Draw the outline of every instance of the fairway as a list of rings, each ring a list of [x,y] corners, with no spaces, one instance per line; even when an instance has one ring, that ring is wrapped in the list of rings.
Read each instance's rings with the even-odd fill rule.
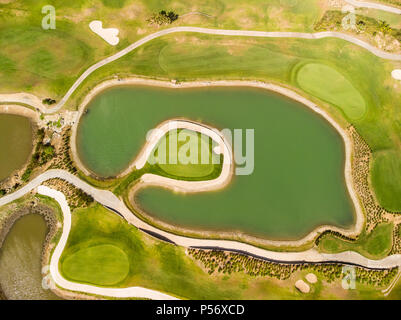
[[[125,279],[129,271],[129,262],[127,256],[123,250],[113,245],[106,244],[102,245],[97,245],[82,249],[66,257],[66,258],[61,264],[61,268],[62,272],[66,278],[75,281],[83,282],[98,285],[105,285],[103,286],[113,285],[120,282]]]
[[[357,91],[350,81],[346,79],[343,75],[334,69],[323,64],[314,63],[310,63],[301,67],[296,76],[297,81],[300,87],[307,92],[327,102],[334,104],[344,112],[345,116],[351,120],[356,120],[362,118],[366,110],[366,105],[364,100],[360,93]]]
[[[324,236],[319,243],[319,247],[323,252],[332,253],[337,253],[349,250],[356,251],[368,258],[375,259],[379,259],[388,255],[392,246],[392,241],[393,223],[382,223],[377,226],[367,235],[364,231],[355,242],[353,242],[341,239],[331,234]]]
[[[28,118],[21,116],[9,114],[0,114],[0,181],[8,177],[13,171],[21,168],[28,159],[32,150],[32,126],[30,121]]]
[[[181,178],[200,178],[210,176],[214,171],[216,161],[220,161],[219,157],[213,152],[213,140],[207,136],[193,131],[184,129],[184,130],[171,131],[164,136],[159,142],[154,151],[154,156],[149,160],[155,162],[154,166],[160,168],[166,175]]]

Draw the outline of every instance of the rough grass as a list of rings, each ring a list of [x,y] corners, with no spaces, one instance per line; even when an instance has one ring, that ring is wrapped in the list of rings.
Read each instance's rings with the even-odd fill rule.
[[[269,30],[279,30],[310,31],[314,22],[318,21],[321,9],[317,4],[320,0],[305,0],[294,4],[290,1],[283,3],[284,0],[271,0],[268,5],[256,0],[249,2],[245,0],[232,1],[228,0],[199,0],[191,2],[166,0],[110,0],[94,1],[84,0],[67,2],[58,0],[26,0],[0,4],[0,92],[17,92],[22,91],[31,92],[42,97],[48,96],[59,100],[79,75],[92,64],[118,51],[148,34],[158,31],[160,27],[148,24],[147,20],[152,14],[161,10],[172,10],[182,16],[172,25],[166,25],[161,28],[183,25],[218,28]],[[120,43],[113,47],[89,30],[88,23],[96,18],[107,22],[105,27],[117,27],[120,31]],[[41,25],[43,17],[41,10],[44,5],[53,5],[56,10],[56,30],[42,30]],[[200,12],[206,15],[193,14],[184,15],[193,12]],[[285,25],[280,23],[285,20]]]
[[[124,280],[113,287],[141,286],[189,299],[330,299],[341,297],[346,299],[375,298],[382,298],[382,294],[370,286],[357,284],[357,290],[341,290],[341,280],[331,284],[322,281],[322,275],[316,273],[319,279],[319,283],[313,286],[310,294],[304,295],[295,289],[294,284],[306,271],[298,272],[289,279],[281,281],[266,277],[254,277],[244,273],[220,274],[209,275],[197,262],[187,256],[184,249],[152,238],[127,223],[117,215],[97,204],[90,208],[77,210],[72,215],[72,227],[66,247],[61,258],[61,263],[74,253],[75,248],[84,249],[99,245],[109,245],[120,248],[127,256],[130,264],[128,275]],[[396,299],[400,294],[392,296]]]
[[[67,258],[62,261],[61,268],[62,272],[66,278],[75,281],[88,283],[96,285],[113,285],[122,281],[127,276],[129,269],[129,264],[126,253],[119,248],[113,245],[103,244],[80,249],[74,253],[70,254]]]
[[[373,259],[381,259],[388,255],[392,247],[392,239],[393,223],[382,223],[377,226],[367,235],[364,231],[356,241],[352,242],[341,239],[333,235],[327,235],[322,238],[319,243],[319,249],[324,252],[329,253],[337,253],[347,251],[349,250],[358,252],[367,257]]]
[[[361,118],[365,114],[366,106],[364,99],[351,83],[340,73],[336,70],[323,64],[314,63],[310,63],[301,67],[296,74],[296,78],[298,83],[301,88],[312,95],[317,97],[336,106],[342,110],[347,118],[351,120],[356,120]]]

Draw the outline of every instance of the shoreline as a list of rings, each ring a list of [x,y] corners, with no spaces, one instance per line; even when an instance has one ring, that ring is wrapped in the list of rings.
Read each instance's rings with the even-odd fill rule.
[[[229,239],[235,239],[256,245],[272,246],[277,247],[290,246],[298,247],[313,241],[318,235],[326,231],[331,231],[338,232],[348,237],[355,237],[361,233],[365,222],[365,217],[363,208],[360,198],[355,189],[353,184],[352,169],[353,142],[347,131],[336,120],[310,100],[304,97],[292,90],[275,84],[258,81],[229,80],[215,81],[198,81],[177,83],[172,81],[166,81],[133,77],[121,79],[118,78],[104,81],[95,86],[85,97],[82,103],[79,107],[77,119],[72,128],[71,143],[71,148],[73,160],[81,171],[93,177],[94,173],[90,172],[83,164],[79,158],[76,145],[76,136],[81,117],[92,100],[99,94],[112,87],[119,86],[125,86],[139,85],[178,89],[209,87],[247,87],[260,88],[274,92],[296,101],[300,103],[326,120],[335,131],[339,133],[344,143],[345,155],[344,175],[347,192],[354,208],[354,213],[355,223],[349,228],[344,228],[328,225],[322,225],[315,228],[301,239],[295,240],[271,240],[237,233],[233,236],[233,232],[219,232],[219,240],[221,234],[229,236]],[[162,225],[162,230],[185,235],[200,237],[211,234],[206,231],[201,232],[194,230],[181,228],[156,220],[148,214],[142,214],[140,211],[140,219],[150,220],[157,225]],[[123,172],[124,173],[132,166],[136,158],[134,159]],[[114,178],[121,178],[121,173]],[[102,178],[95,175],[97,180]],[[175,190],[169,186],[169,190]],[[133,195],[130,189],[129,194]],[[138,188],[134,185],[133,189]]]
[[[98,189],[81,180],[77,177],[63,170],[52,169],[37,177],[21,190],[0,199],[0,205],[6,205],[28,193],[37,190],[40,194],[51,197],[57,201],[62,210],[64,217],[71,218],[69,215],[70,210],[64,194],[60,192],[41,185],[44,181],[55,178],[59,178],[71,183],[76,187],[82,190],[93,197],[99,203],[121,214],[127,222],[144,231],[150,231],[165,237],[173,242],[177,245],[187,248],[212,249],[237,252],[277,263],[288,264],[322,264],[322,263],[350,265],[371,269],[389,269],[401,266],[401,255],[397,254],[389,255],[382,259],[376,260],[369,259],[354,251],[346,251],[334,254],[327,254],[319,252],[315,249],[310,249],[299,252],[281,252],[264,249],[246,243],[229,240],[220,240],[198,239],[176,235],[159,230],[151,225],[141,220],[130,211],[121,200],[109,191]],[[163,295],[165,294],[139,287],[129,287],[127,288],[113,288],[112,293],[117,289],[118,295],[131,295],[124,289],[131,290],[138,290],[147,295],[150,294]],[[63,234],[56,246],[56,249],[61,247],[67,241],[68,235],[67,230],[70,226],[71,221],[63,220]],[[73,282],[74,289],[78,285],[86,292],[90,293],[94,289],[93,285],[87,292],[87,285]],[[52,263],[50,270],[55,267],[54,271],[58,273],[58,264]],[[56,252],[53,251],[51,260]]]
[[[16,174],[21,173],[21,174],[25,171],[29,164],[35,151],[35,147],[37,142],[37,130],[39,127],[39,117],[38,113],[26,107],[18,105],[11,104],[9,105],[0,105],[0,114],[7,114],[21,116],[26,118],[30,121],[32,136],[31,147],[31,151],[28,156],[26,161],[24,162],[22,166],[12,171],[9,176],[1,180],[0,181],[0,186],[1,186],[10,181],[11,178]]]
[[[7,238],[8,234],[11,230],[16,222],[23,217],[32,214],[41,216],[44,220],[46,224],[47,229],[45,239],[42,245],[41,255],[40,259],[40,263],[43,267],[45,264],[46,258],[50,244],[52,240],[56,235],[58,230],[58,222],[56,214],[53,208],[47,205],[41,203],[35,200],[32,202],[26,200],[21,207],[18,208],[4,217],[0,224],[0,251],[4,243]],[[4,300],[9,300],[5,294],[2,290],[0,282],[0,301],[3,293]],[[62,297],[60,294],[57,294],[53,291],[57,296]]]

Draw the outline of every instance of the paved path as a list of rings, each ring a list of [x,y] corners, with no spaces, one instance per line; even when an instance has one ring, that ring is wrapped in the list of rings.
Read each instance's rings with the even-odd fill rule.
[[[61,237],[52,255],[50,263],[50,273],[53,281],[59,286],[65,289],[74,291],[111,297],[126,298],[134,297],[157,300],[167,300],[176,299],[175,297],[153,290],[141,287],[115,288],[106,288],[74,282],[67,280],[60,274],[58,266],[59,266],[59,260],[65,247],[71,227],[71,212],[65,196],[60,192],[45,186],[38,186],[38,193],[53,198],[58,202],[62,210],[63,216],[63,228]]]
[[[349,42],[364,48],[380,58],[397,61],[401,61],[401,55],[389,53],[381,50],[375,47],[370,44],[350,35],[337,32],[324,32],[312,33],[290,32],[270,32],[260,31],[234,30],[214,29],[194,27],[184,27],[175,27],[162,30],[149,35],[137,41],[113,55],[104,59],[93,65],[83,72],[79,78],[75,82],[56,106],[47,109],[40,101],[40,100],[31,95],[24,93],[5,95],[0,94],[0,102],[21,102],[29,104],[38,109],[43,113],[54,113],[61,109],[69,98],[85,79],[92,73],[103,66],[112,62],[120,58],[146,43],[152,40],[165,35],[182,32],[188,32],[217,35],[232,36],[254,37],[273,38],[290,38],[313,39],[319,39],[331,37],[338,38]],[[12,99],[14,95],[14,100]]]
[[[392,255],[380,260],[374,260],[368,259],[355,252],[349,251],[337,254],[324,254],[312,249],[301,252],[277,252],[264,249],[240,242],[228,240],[215,240],[199,239],[176,235],[156,228],[141,220],[132,213],[119,198],[109,191],[98,189],[81,180],[77,177],[66,171],[57,169],[53,169],[45,172],[14,193],[0,198],[0,206],[5,205],[21,197],[35,189],[45,181],[54,178],[60,178],[74,185],[93,197],[97,202],[118,212],[131,224],[139,228],[155,233],[168,239],[178,245],[186,247],[193,247],[216,248],[227,250],[239,251],[270,260],[283,263],[321,263],[336,262],[344,264],[359,265],[368,268],[386,269],[401,266],[401,254]]]
[[[346,2],[353,6],[362,8],[375,9],[388,12],[397,14],[401,14],[401,9],[394,7],[382,4],[369,2],[354,0],[345,0],[345,2]]]

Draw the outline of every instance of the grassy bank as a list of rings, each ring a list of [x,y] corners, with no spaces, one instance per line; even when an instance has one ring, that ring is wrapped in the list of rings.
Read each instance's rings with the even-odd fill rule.
[[[284,276],[279,281],[280,273],[275,276],[261,276],[243,271],[214,273],[209,275],[208,268],[203,267],[201,263],[187,256],[184,249],[152,238],[129,225],[119,217],[97,204],[87,209],[73,211],[72,218],[72,229],[66,247],[60,260],[60,270],[66,278],[72,280],[79,277],[81,281],[104,286],[106,283],[99,283],[98,279],[105,279],[101,275],[106,269],[98,268],[105,260],[108,270],[120,271],[125,268],[121,263],[121,250],[129,261],[129,271],[126,277],[112,286],[116,287],[141,286],[169,293],[183,298],[198,299],[278,299],[282,298],[295,299],[333,299],[336,291],[336,296],[348,299],[367,298],[384,298],[378,289],[357,277],[357,290],[341,290],[341,281],[336,274],[339,268],[329,269],[332,267],[316,268],[301,268],[289,274],[282,270]],[[309,271],[317,274],[319,280],[316,285],[312,285],[311,294],[303,295],[296,290],[294,286],[295,281],[305,276]],[[85,254],[85,263],[81,263],[83,259],[73,260],[74,255],[81,255],[88,252],[92,251],[91,255]],[[109,251],[104,248],[112,249],[113,253],[118,253],[119,258],[111,261]],[[364,275],[362,269],[357,275]],[[89,270],[95,271],[96,278]]]
[[[351,241],[345,240],[330,234],[322,237],[319,242],[319,248],[322,252],[329,253],[337,253],[347,251],[355,251],[370,259],[381,259],[388,255],[392,247],[392,241],[393,223],[382,223],[377,226],[369,233],[363,232],[356,241]]]

